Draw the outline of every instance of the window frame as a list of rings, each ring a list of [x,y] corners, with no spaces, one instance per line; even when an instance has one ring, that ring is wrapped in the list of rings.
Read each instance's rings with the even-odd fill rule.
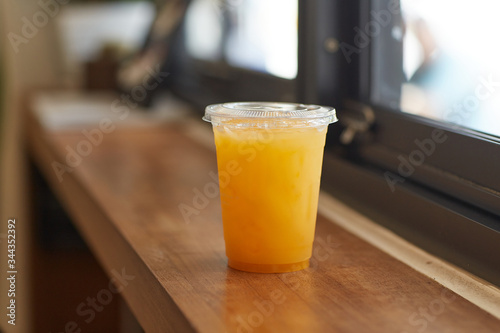
[[[186,43],[185,16],[172,36],[167,42],[169,53],[162,65],[162,69],[169,73],[168,86],[169,90],[181,98],[192,104],[200,110],[204,110],[206,105],[233,101],[259,101],[263,100],[287,102],[296,102],[297,79],[286,79],[269,74],[230,65],[225,59],[214,61],[203,60],[192,57],[187,51]],[[187,0],[187,5],[191,4]]]
[[[390,110],[369,103],[373,77],[371,67],[374,46],[380,36],[373,36],[368,46],[357,52],[348,53],[350,62],[346,56],[346,45],[354,45],[355,27],[363,27],[370,19],[371,10],[387,5],[391,0],[352,1],[332,0],[302,0],[299,4],[299,54],[298,99],[303,102],[333,105],[337,107],[340,124],[331,125],[326,150],[322,187],[385,226],[421,247],[495,284],[500,285],[500,259],[490,254],[500,252],[500,173],[495,173],[495,166],[500,166],[500,142],[497,138],[462,127]],[[350,145],[341,144],[339,139],[346,126],[341,119],[351,117],[352,100],[373,110],[375,121],[368,131],[357,135]],[[398,169],[402,158],[408,160],[411,154],[422,150],[414,141],[437,138],[433,154],[424,154],[424,161],[419,165],[413,165],[414,171],[406,178]],[[338,41],[338,48],[334,53],[324,49],[326,39]]]

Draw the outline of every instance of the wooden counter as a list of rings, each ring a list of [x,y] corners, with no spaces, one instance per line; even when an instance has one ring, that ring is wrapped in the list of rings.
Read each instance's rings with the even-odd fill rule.
[[[44,125],[39,113],[27,112],[27,143],[37,164],[72,217],[76,226],[116,287],[110,286],[112,293],[120,291],[146,332],[408,332],[500,332],[500,320],[460,296],[340,227],[324,216],[319,214],[311,268],[303,271],[281,274],[257,274],[241,272],[228,268],[224,251],[219,198],[210,192],[216,167],[216,158],[209,138],[203,146],[193,135],[193,123],[181,121],[162,125],[121,126],[116,122],[101,124],[101,140],[96,133],[93,144],[81,131],[99,128],[98,124],[54,130]],[[179,208],[182,204],[194,207],[197,212],[185,217]],[[197,131],[209,131],[209,127],[199,123]],[[76,323],[84,328],[85,322]]]

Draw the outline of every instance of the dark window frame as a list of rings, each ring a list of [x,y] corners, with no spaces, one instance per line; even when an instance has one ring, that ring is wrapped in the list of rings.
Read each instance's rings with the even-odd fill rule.
[[[169,73],[168,89],[180,97],[186,100],[202,111],[206,105],[231,101],[273,101],[296,102],[297,79],[287,79],[278,77],[265,73],[242,68],[230,65],[224,58],[213,62],[194,58],[189,55],[185,43],[185,20],[183,19],[168,43],[169,55],[162,65],[162,69]],[[188,6],[190,1],[186,0]]]
[[[383,38],[384,32],[371,38],[368,45],[356,52],[350,52],[349,46],[356,46],[354,26],[363,28],[371,18],[370,11],[386,8],[391,0],[353,1],[331,0],[304,0],[300,2],[298,99],[303,102],[336,105],[341,123],[330,127],[322,184],[324,188],[383,225],[428,251],[500,286],[500,259],[491,254],[500,252],[500,173],[494,171],[500,167],[500,143],[497,138],[461,127],[386,109],[369,103],[374,81],[372,68],[373,50],[379,38]],[[339,144],[339,138],[345,127],[341,119],[351,117],[353,101],[370,108],[376,119],[369,131],[357,135],[353,143],[346,145]],[[447,139],[436,144],[435,151],[427,156],[421,165],[413,165],[414,170],[406,179],[400,171],[401,159],[408,159],[411,154],[419,149],[414,140],[433,139],[433,133]],[[338,42],[336,53],[325,49],[326,40]],[[392,189],[386,178],[392,179]]]

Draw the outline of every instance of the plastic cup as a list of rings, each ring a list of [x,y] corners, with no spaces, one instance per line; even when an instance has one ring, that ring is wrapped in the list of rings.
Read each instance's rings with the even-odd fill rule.
[[[224,235],[228,265],[235,269],[252,272],[273,273],[297,271],[308,267],[314,238],[322,164],[327,127],[337,120],[334,108],[312,105],[270,102],[238,102],[212,105],[206,107],[204,120],[212,123],[216,147]]]

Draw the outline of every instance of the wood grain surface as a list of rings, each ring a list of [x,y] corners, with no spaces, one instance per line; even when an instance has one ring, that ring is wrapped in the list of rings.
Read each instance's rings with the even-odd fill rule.
[[[72,216],[77,227],[112,280],[123,287],[120,291],[146,332],[399,332],[500,332],[500,321],[463,298],[336,225],[319,214],[311,267],[303,271],[280,274],[245,273],[228,268],[224,250],[219,196],[213,196],[198,203],[197,213],[186,219],[178,208],[182,204],[192,206],[197,193],[210,190],[214,180],[211,175],[217,171],[215,152],[189,138],[182,122],[170,125],[120,129],[104,134],[102,143],[92,146],[91,152],[59,180],[53,168],[54,161],[64,164],[68,151],[76,148],[86,139],[79,128],[68,131],[47,131],[33,114],[29,112],[27,124],[28,144],[37,163]],[[128,278],[121,282],[115,276],[124,272]]]

